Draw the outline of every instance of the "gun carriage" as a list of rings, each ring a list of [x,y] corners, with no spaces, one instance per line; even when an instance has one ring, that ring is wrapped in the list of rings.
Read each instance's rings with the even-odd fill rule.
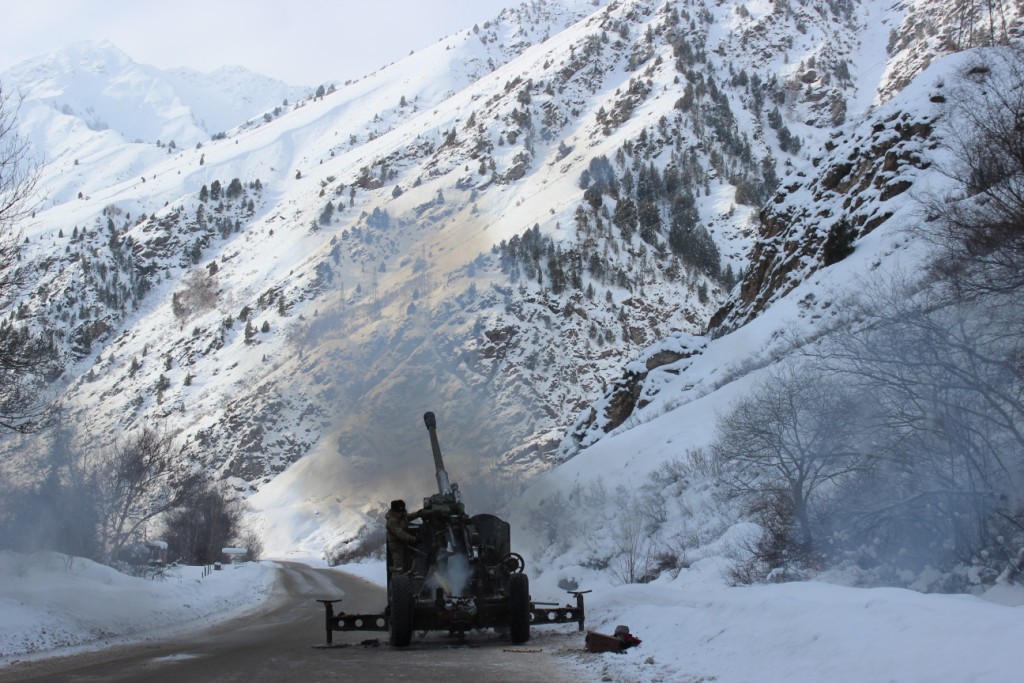
[[[319,600],[325,605],[327,644],[331,644],[333,631],[388,631],[390,644],[397,647],[409,646],[413,631],[445,630],[460,636],[471,630],[493,629],[507,632],[511,641],[518,644],[529,640],[532,625],[576,623],[581,633],[585,626],[584,591],[572,591],[576,605],[532,601],[523,557],[511,550],[509,523],[492,514],[467,515],[457,484],[450,483],[437,437],[435,415],[428,411],[424,416],[433,455],[438,492],[427,498],[418,514],[421,523],[408,527],[415,540],[405,546],[404,566],[394,567],[388,561],[387,578],[388,606],[383,614],[348,614],[334,611],[335,600]]]

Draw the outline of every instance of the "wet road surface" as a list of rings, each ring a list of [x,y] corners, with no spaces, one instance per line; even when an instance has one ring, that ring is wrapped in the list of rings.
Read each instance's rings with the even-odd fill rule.
[[[156,642],[124,646],[72,656],[24,662],[0,669],[0,681],[144,681],[148,683],[298,681],[345,681],[358,682],[403,681],[456,683],[462,681],[572,683],[583,680],[571,670],[566,654],[581,650],[583,638],[571,625],[534,629],[530,642],[517,646],[491,631],[469,634],[461,641],[441,633],[415,634],[409,648],[397,649],[387,646],[387,632],[333,633],[334,647],[325,648],[324,609],[315,599],[345,597],[337,608],[352,613],[382,612],[386,603],[384,588],[336,570],[312,568],[301,564],[280,563],[277,597],[264,612],[254,613],[190,635],[178,635]]]

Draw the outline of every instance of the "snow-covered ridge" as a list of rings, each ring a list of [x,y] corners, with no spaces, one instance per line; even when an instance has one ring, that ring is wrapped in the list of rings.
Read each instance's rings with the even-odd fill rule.
[[[322,458],[339,464],[298,501],[311,525],[310,544],[331,544],[350,533],[386,484],[419,495],[419,474],[395,482],[397,463],[423,448],[416,415],[428,408],[454,416],[452,448],[471,471],[507,468],[530,474],[548,468],[565,429],[628,366],[666,383],[705,351],[700,334],[727,293],[721,283],[666,248],[679,198],[721,254],[722,269],[748,270],[757,203],[778,181],[809,183],[819,172],[809,158],[875,95],[883,70],[867,67],[878,16],[903,17],[884,2],[837,3],[821,9],[798,3],[655,3],[634,0],[606,5],[533,3],[451,36],[361,79],[270,105],[202,145],[134,143],[42,104],[25,113],[29,133],[55,154],[43,173],[48,202],[24,228],[34,253],[67,252],[81,264],[107,263],[103,236],[109,211],[120,233],[147,215],[137,229],[166,244],[145,299],[113,316],[105,294],[112,284],[72,291],[78,325],[94,330],[67,368],[65,404],[74,422],[91,426],[82,441],[97,445],[121,431],[157,422],[179,437],[185,459],[247,494],[269,483],[297,461]],[[201,187],[234,180],[263,187],[261,199],[227,236],[203,241],[197,216]],[[615,214],[648,178],[667,179],[674,189],[651,202],[658,229],[625,235]],[[193,267],[216,271],[216,307],[176,319],[173,304]],[[552,253],[511,269],[493,249],[535,228]],[[818,272],[820,240],[801,252],[796,283]],[[618,187],[585,181],[593,164],[614,174]],[[646,388],[632,399],[659,411],[657,391]],[[557,292],[550,276],[566,264],[570,288]],[[852,218],[872,221],[875,195]],[[599,421],[586,437],[598,439],[613,422]],[[37,291],[25,293],[26,307],[43,306]],[[129,64],[127,82],[150,77]],[[47,291],[47,301],[60,301],[65,292]],[[180,119],[199,130],[191,110]],[[202,210],[219,218],[216,202]]]
[[[812,160],[811,169],[794,172],[782,179],[780,190],[759,214],[759,236],[750,255],[750,267],[733,298],[710,321],[710,334],[717,335],[728,332],[757,316],[769,303],[785,295],[820,269],[830,266],[856,247],[855,243],[889,220],[912,194],[919,177],[931,192],[937,178],[921,173],[932,165],[940,140],[935,134],[944,96],[942,78],[926,71],[904,90],[849,131],[837,132]]]
[[[879,101],[885,101],[900,91],[930,64],[945,55],[974,48],[1018,42],[1024,34],[1024,7],[1015,2],[981,3],[964,3],[953,0],[912,0],[892,5],[903,13],[900,23],[891,25],[884,49],[890,58],[878,93]]]
[[[812,338],[826,330],[841,301],[860,286],[846,279],[882,266],[890,268],[916,250],[908,231],[920,218],[919,197],[939,193],[950,180],[934,167],[944,157],[939,125],[944,110],[946,81],[977,57],[968,53],[947,57],[917,77],[889,101],[838,131],[819,149],[811,151],[811,163],[783,178],[778,191],[759,213],[757,238],[751,251],[748,269],[724,306],[709,320],[705,336],[675,335],[645,350],[587,411],[582,412],[558,450],[561,458],[570,457],[602,438],[654,418],[664,410],[696,400],[751,371],[774,362],[797,337]],[[772,341],[759,349],[742,340],[759,333],[744,329],[745,324],[754,329],[777,325]],[[797,321],[819,331],[792,332]],[[794,322],[779,322],[779,310],[794,316]],[[734,354],[737,342],[744,351],[722,365],[724,359]],[[758,320],[774,306],[773,316]],[[708,364],[719,365],[709,374]]]
[[[183,149],[208,140],[211,135],[230,128],[286,99],[296,99],[309,92],[308,88],[291,86],[240,67],[225,67],[208,74],[186,69],[165,71],[135,62],[125,53],[108,41],[79,43],[59,51],[23,62],[0,74],[0,81],[23,96],[24,115],[30,115],[29,109],[39,106],[48,108],[55,123],[62,116],[80,121],[91,131],[112,130],[127,142],[172,142]],[[45,146],[36,138],[36,146],[45,158],[52,160],[59,156],[60,142]]]

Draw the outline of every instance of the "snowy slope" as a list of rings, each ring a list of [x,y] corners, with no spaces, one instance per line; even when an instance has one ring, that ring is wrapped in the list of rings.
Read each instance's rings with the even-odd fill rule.
[[[59,51],[23,62],[0,74],[3,83],[18,90],[25,107],[43,107],[49,109],[55,121],[62,121],[61,116],[68,117],[95,132],[111,130],[127,142],[168,143],[173,140],[182,148],[187,148],[266,110],[286,99],[295,99],[310,92],[309,88],[294,87],[259,75],[240,67],[225,67],[209,74],[183,69],[164,72],[153,67],[136,63],[125,53],[108,41],[79,43]],[[32,140],[45,158],[55,161],[63,152],[57,140],[45,145],[43,140]],[[40,124],[30,124],[25,129],[32,130]]]
[[[572,587],[591,588],[589,624],[602,632],[627,623],[645,644],[623,656],[579,657],[582,677],[615,680],[1012,680],[1020,668],[1021,596],[1003,585],[982,596],[935,596],[894,589],[852,588],[863,579],[855,571],[826,576],[829,581],[733,588],[725,573],[755,529],[710,494],[705,462],[692,454],[713,438],[716,419],[778,362],[821,333],[867,276],[917,270],[926,252],[904,230],[917,219],[916,192],[943,191],[937,133],[944,88],[968,55],[939,59],[964,28],[988,21],[947,12],[952,3],[904,3],[620,3],[602,10],[582,3],[551,10],[541,2],[449,39],[365,78],[252,118],[198,149],[139,148],[82,127],[29,117],[54,145],[81,135],[82,150],[45,169],[52,200],[25,228],[33,258],[44,265],[45,310],[68,331],[67,423],[83,425],[82,448],[150,423],[179,435],[183,466],[206,468],[245,494],[273,555],[324,556],[359,545],[361,526],[392,496],[413,500],[430,491],[431,474],[420,414],[435,410],[452,478],[462,484],[472,511],[507,511],[538,597]],[[621,180],[652,163],[660,172],[693,159],[697,213],[728,263],[744,273],[730,296],[722,282],[664,259],[652,244],[611,228],[622,194],[581,188],[583,173],[601,155]],[[493,248],[535,226],[567,253],[600,254],[632,278],[611,283],[587,270],[582,290],[552,291],[548,266],[517,277]],[[636,578],[621,539],[637,536],[636,515],[661,520],[642,537],[661,554],[658,574]],[[736,198],[769,154],[780,181],[763,211]],[[823,240],[840,217],[857,227],[854,253],[833,265],[822,262]],[[174,302],[213,264],[214,303],[175,314]],[[203,202],[200,188],[240,178],[241,197]],[[714,129],[703,114],[729,111],[736,126]],[[775,106],[799,149],[768,118]],[[1004,8],[1008,36],[1018,27],[1017,9]]]
[[[244,495],[266,489],[257,502],[272,528],[275,515],[301,517],[303,535],[279,540],[315,552],[349,541],[369,512],[396,493],[415,499],[430,479],[418,414],[438,411],[447,449],[462,481],[478,477],[485,499],[554,463],[578,445],[556,452],[567,425],[583,413],[574,439],[586,446],[604,435],[602,390],[626,369],[646,382],[634,424],[772,359],[770,348],[739,355],[704,348],[703,332],[728,294],[724,269],[746,270],[759,230],[758,204],[778,181],[803,188],[782,206],[798,208],[826,141],[852,132],[894,77],[911,77],[920,64],[895,73],[879,51],[885,27],[897,27],[918,4],[862,3],[657,3],[633,1],[602,7],[587,2],[531,3],[452,36],[359,80],[273,105],[197,147],[152,139],[168,120],[188,129],[226,112],[214,97],[185,106],[191,75],[155,79],[104,46],[93,48],[120,67],[112,92],[161,93],[160,107],[128,124],[145,125],[145,143],[134,143],[91,118],[58,113],[50,104],[25,109],[25,132],[51,159],[42,176],[48,200],[24,229],[41,280],[22,300],[69,360],[58,389],[67,423],[83,426],[76,439],[82,449],[100,448],[121,433],[156,424],[179,438],[182,468],[203,468]],[[692,194],[693,215],[721,252],[722,271],[713,274],[665,249],[675,210],[670,200],[652,202],[661,224],[654,236],[624,235],[614,216],[627,192],[584,180],[602,158],[620,183],[667,174]],[[551,259],[508,266],[499,248],[535,227],[568,262],[570,287],[555,292]],[[186,297],[196,269],[208,273],[213,305],[175,312],[175,297]],[[238,178],[243,197],[202,201],[201,189]],[[817,271],[811,245],[804,265],[787,284],[800,286]],[[880,254],[898,250],[883,233],[864,233],[863,244],[876,244]],[[39,68],[31,78],[56,92],[60,74]],[[23,457],[48,446],[44,441],[3,446]],[[799,286],[776,305],[799,311]],[[779,298],[781,290],[756,288],[762,303]],[[681,380],[684,364],[710,364]],[[860,207],[868,222],[880,196]],[[682,397],[657,392],[679,381]]]
[[[1003,638],[1002,628],[1020,638],[1020,587],[999,585],[978,597],[923,595],[906,590],[852,588],[871,579],[853,568],[831,571],[816,581],[730,588],[732,569],[760,530],[713,495],[709,482],[710,465],[699,452],[713,440],[716,420],[756,385],[767,370],[827,332],[831,319],[871,281],[919,271],[928,250],[908,232],[921,216],[915,195],[942,194],[950,180],[936,170],[945,153],[938,142],[944,99],[937,96],[971,65],[975,55],[961,54],[938,61],[894,97],[820,151],[819,174],[793,179],[771,211],[799,213],[786,236],[765,235],[765,243],[819,242],[807,216],[834,216],[851,206],[842,193],[819,186],[835,166],[857,158],[856,150],[881,149],[902,162],[915,160],[895,176],[910,182],[913,191],[885,193],[886,176],[862,197],[884,219],[859,236],[853,254],[825,269],[817,258],[796,258],[789,285],[761,289],[765,302],[758,312],[711,338],[679,335],[652,347],[625,369],[635,383],[638,399],[629,420],[606,433],[601,418],[579,431],[568,451],[575,457],[533,480],[506,509],[513,515],[518,548],[527,548],[534,593],[548,593],[564,588],[593,589],[594,628],[606,632],[626,623],[645,644],[621,657],[604,655],[598,663],[582,658],[588,673],[611,680],[839,680],[1010,680],[1022,661],[1017,649],[987,648],[990,638]],[[926,590],[938,576],[904,576],[914,589]],[[652,571],[649,585],[634,585],[630,571]],[[594,406],[597,415],[606,414],[616,395],[611,392]],[[679,360],[651,365],[644,362],[668,351]],[[876,178],[871,162],[860,165],[866,179]],[[764,260],[778,267],[786,258],[774,255]],[[899,129],[923,134],[901,136]]]
[[[610,425],[608,417],[622,385],[611,388],[578,423],[561,447],[570,460],[532,482],[525,501],[533,508],[543,496],[581,486],[620,471],[608,484],[611,489],[621,483],[630,491],[643,489],[650,475],[670,460],[685,457],[688,450],[704,447],[713,439],[716,417],[753,386],[766,370],[828,332],[840,310],[863,289],[869,277],[883,282],[902,272],[920,272],[929,253],[927,246],[909,234],[921,215],[916,193],[941,192],[952,182],[937,169],[946,153],[938,143],[943,100],[931,96],[975,58],[970,53],[951,56],[929,68],[903,91],[831,141],[819,160],[820,175],[793,178],[766,212],[799,212],[786,235],[767,234],[758,244],[799,246],[804,238],[819,248],[822,236],[815,231],[821,219],[844,214],[845,194],[820,188],[821,179],[829,177],[829,169],[852,158],[855,150],[871,149],[872,134],[891,143],[880,147],[883,158],[902,139],[893,127],[928,131],[925,140],[911,138],[892,158],[913,157],[918,164],[900,174],[911,186],[884,199],[884,183],[862,194],[871,213],[887,216],[855,240],[853,253],[826,268],[818,257],[797,254],[787,286],[765,286],[763,308],[715,335],[699,336],[676,335],[661,341],[625,367],[624,380],[631,380],[636,397],[627,422]],[[763,262],[784,263],[786,258],[765,256]],[[863,163],[867,179],[873,179],[872,164]],[[658,364],[646,362],[666,352],[669,356]],[[729,306],[741,306],[743,299],[735,295]]]

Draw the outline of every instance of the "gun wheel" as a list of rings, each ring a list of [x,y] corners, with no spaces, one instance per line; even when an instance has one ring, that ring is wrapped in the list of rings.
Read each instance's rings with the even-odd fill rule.
[[[522,573],[510,575],[509,592],[509,634],[511,642],[518,644],[528,641],[530,637],[531,606],[528,576]]]
[[[411,582],[408,576],[401,574],[394,574],[391,579],[389,600],[390,610],[389,633],[389,641],[392,646],[399,647],[405,647],[410,644],[413,628],[413,603]]]
[[[509,574],[515,574],[522,573],[525,568],[525,561],[523,557],[517,553],[510,553],[504,557],[502,562],[506,570]]]

